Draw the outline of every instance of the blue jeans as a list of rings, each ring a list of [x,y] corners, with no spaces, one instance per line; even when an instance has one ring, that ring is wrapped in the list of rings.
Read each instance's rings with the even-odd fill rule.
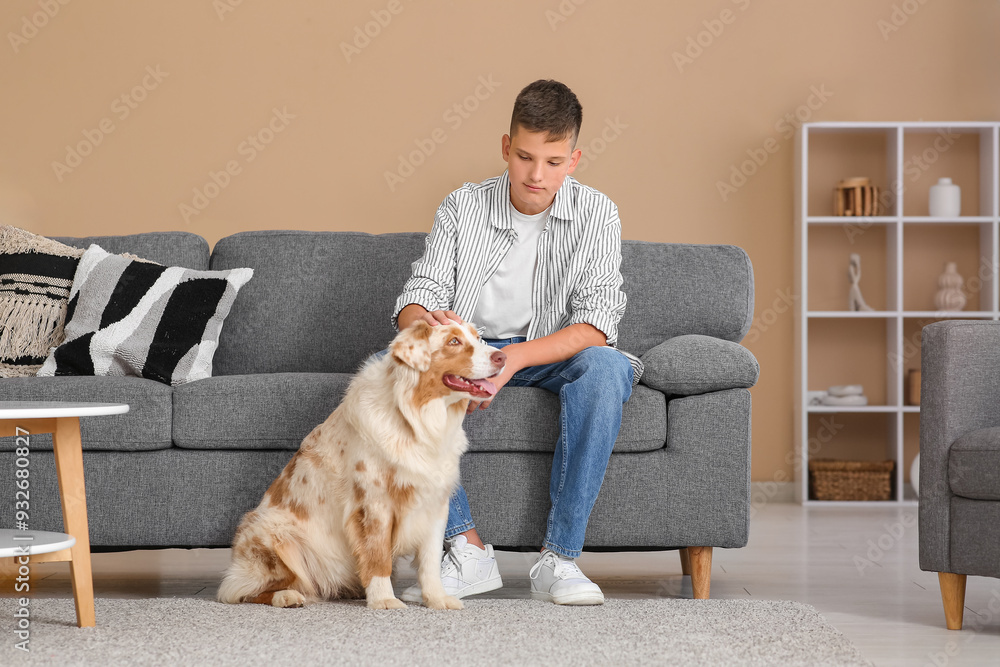
[[[564,556],[575,558],[581,555],[587,523],[601,486],[622,419],[622,406],[631,393],[633,371],[627,357],[610,347],[588,347],[566,361],[525,368],[513,375],[507,386],[541,387],[558,395],[560,400],[560,436],[556,444],[550,479],[550,508],[543,546]],[[475,527],[464,488],[460,485],[450,500],[445,537],[452,537]],[[525,341],[522,337],[501,340],[483,339],[495,348]]]

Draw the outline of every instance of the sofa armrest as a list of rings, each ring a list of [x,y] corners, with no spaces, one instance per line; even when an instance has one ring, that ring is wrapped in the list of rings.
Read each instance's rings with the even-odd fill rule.
[[[1000,425],[1000,321],[943,321],[923,327],[921,356],[922,362],[920,422],[919,555],[921,570],[951,572],[950,542],[950,514],[952,494],[948,476],[950,447],[959,437],[972,431]]]
[[[645,368],[640,382],[669,395],[692,395],[737,388],[749,388],[755,384],[759,376],[759,364],[751,352],[737,343],[703,335],[690,334],[673,337],[649,350],[641,358]]]

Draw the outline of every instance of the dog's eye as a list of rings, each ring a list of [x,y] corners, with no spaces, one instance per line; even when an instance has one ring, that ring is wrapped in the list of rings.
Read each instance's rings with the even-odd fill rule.
[[[454,337],[449,341],[448,345],[459,345],[461,344],[460,340],[456,337]]]

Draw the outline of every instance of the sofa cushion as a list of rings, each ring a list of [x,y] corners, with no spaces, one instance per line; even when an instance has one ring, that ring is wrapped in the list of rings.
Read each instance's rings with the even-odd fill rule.
[[[130,253],[151,261],[170,266],[178,266],[198,270],[207,270],[209,266],[209,247],[207,241],[199,235],[188,232],[148,232],[139,234],[116,236],[67,237],[52,237],[57,241],[84,250],[93,244],[99,245],[106,250],[113,253]]]
[[[83,251],[12,226],[0,226],[0,377],[35,377],[51,347],[58,346],[63,340],[67,305],[75,271]]]
[[[737,343],[707,336],[691,334],[673,337],[648,351],[642,358],[645,368],[641,382],[668,395],[690,395],[735,388],[749,388],[755,384],[759,376],[759,364],[751,352]]]
[[[752,265],[746,252],[739,247],[728,245],[679,244],[624,240],[622,244],[622,263],[623,285],[628,301],[625,313],[619,325],[618,347],[639,356],[668,339],[685,334],[699,334],[736,342],[740,341],[749,331],[753,319],[754,285]]]
[[[82,445],[84,450],[138,451],[171,448],[171,423],[172,411],[171,388],[158,382],[141,378],[119,377],[70,376],[61,377],[8,378],[0,382],[0,401],[77,401],[115,403],[127,403],[130,407],[129,412],[120,415],[80,418]],[[51,449],[51,435],[39,434],[30,438],[31,448]],[[12,450],[15,446],[16,438],[0,438],[0,450]]]
[[[254,278],[239,294],[222,333],[215,361],[215,375],[291,372],[354,373],[369,355],[385,348],[396,333],[390,319],[395,301],[411,271],[410,264],[421,256],[426,234],[414,233],[374,235],[350,232],[259,231],[238,233],[220,240],[212,251],[211,268],[217,270],[248,266],[255,270]]]
[[[253,275],[252,269],[241,268],[224,271],[205,271],[166,266],[131,256],[112,254],[95,244],[90,246],[79,261],[70,293],[64,343],[51,350],[37,376],[88,375],[143,377],[175,386],[211,376],[213,359],[221,329],[239,290]]]
[[[987,500],[1000,500],[1000,427],[993,427],[973,431],[957,439],[952,445],[949,452],[949,483],[953,493],[970,499]]]
[[[507,387],[500,391],[487,409],[478,411],[466,417],[464,424],[471,452],[554,452],[559,435],[559,397],[545,389],[534,387]],[[622,424],[613,451],[617,453],[650,451],[663,448],[666,440],[666,400],[661,392],[639,385],[632,388],[632,394],[623,407]]]
[[[174,414],[173,435],[176,446],[191,449],[283,449],[296,450],[311,430],[326,419],[340,402],[351,378],[348,374],[326,373],[267,373],[267,374],[215,376],[176,387],[174,391]]]
[[[174,442],[177,447],[197,449],[297,449],[307,434],[327,418],[341,401],[351,378],[350,374],[318,373],[273,373],[269,374],[218,376],[174,388]],[[499,393],[490,408],[466,417],[464,425],[470,444],[469,452],[530,451],[553,452],[559,435],[558,424],[559,403],[557,395],[539,388],[510,387]],[[664,394],[638,385],[624,406],[622,427],[615,448],[616,452],[648,451],[663,448],[666,438],[666,408]]]

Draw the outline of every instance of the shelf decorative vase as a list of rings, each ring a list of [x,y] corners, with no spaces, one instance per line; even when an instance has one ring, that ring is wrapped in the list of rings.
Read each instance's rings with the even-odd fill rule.
[[[957,266],[955,262],[946,262],[945,270],[938,279],[939,290],[935,297],[935,306],[940,311],[961,311],[966,303],[966,297],[962,290],[964,281],[962,277],[957,271]]]
[[[960,216],[961,206],[961,190],[959,186],[952,183],[951,178],[940,178],[937,184],[930,187],[929,192],[929,215],[933,217],[941,217],[952,218]]]

